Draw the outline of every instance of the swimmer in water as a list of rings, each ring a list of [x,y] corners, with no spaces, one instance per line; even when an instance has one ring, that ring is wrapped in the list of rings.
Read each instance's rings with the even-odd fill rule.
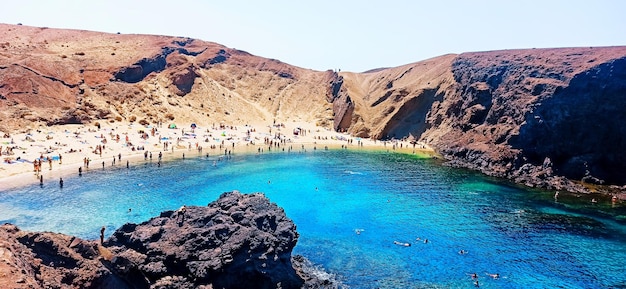
[[[500,277],[498,273],[495,274],[485,273],[494,279],[499,279],[499,277]]]
[[[394,241],[394,244],[406,247],[410,247],[411,245],[410,243],[406,243],[402,242]]]
[[[461,255],[467,254],[469,252],[465,250],[460,250],[458,253]]]

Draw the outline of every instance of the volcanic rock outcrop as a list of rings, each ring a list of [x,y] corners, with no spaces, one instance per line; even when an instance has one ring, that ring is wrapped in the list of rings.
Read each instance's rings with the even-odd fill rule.
[[[624,131],[626,84],[626,47],[600,47],[510,50],[445,55],[397,67],[376,69],[361,73],[308,70],[213,43],[187,38],[161,36],[112,34],[0,24],[0,130],[11,130],[48,124],[135,121],[145,124],[173,121],[206,124],[225,122],[232,123],[305,121],[356,136],[387,140],[405,139],[427,143],[447,159],[450,165],[471,168],[489,175],[507,178],[530,186],[577,191],[609,187],[591,187],[586,184],[626,186],[626,135]]]
[[[164,212],[159,216],[141,224],[126,224],[119,229],[101,246],[97,242],[55,233],[32,233],[20,231],[17,227],[7,224],[0,227],[0,288],[317,288],[331,284],[329,280],[321,280],[312,275],[307,275],[306,261],[303,257],[292,258],[291,252],[298,239],[296,227],[281,208],[272,203],[262,194],[243,195],[237,192],[223,193],[219,199],[205,207],[188,207],[184,210]]]
[[[583,183],[626,185],[625,165],[626,135],[621,124],[626,116],[626,47],[605,47],[601,48],[572,48],[495,51],[442,56],[402,67],[386,69],[364,74],[344,73],[343,79],[345,91],[355,103],[354,117],[349,131],[359,135],[385,139],[398,138],[410,138],[428,143],[449,160],[448,164],[479,170],[489,175],[508,178],[531,186],[574,191],[587,191]]]

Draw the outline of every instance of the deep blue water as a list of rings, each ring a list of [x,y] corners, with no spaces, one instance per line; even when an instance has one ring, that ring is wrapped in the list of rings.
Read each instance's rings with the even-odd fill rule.
[[[35,185],[0,193],[0,222],[11,222],[26,230],[59,232],[94,239],[98,237],[100,226],[107,225],[107,235],[126,222],[143,222],[165,210],[175,210],[183,204],[204,206],[226,191],[238,190],[244,193],[263,192],[274,202],[281,206],[297,225],[301,237],[293,253],[303,255],[337,277],[350,288],[475,288],[469,273],[478,273],[481,288],[626,288],[626,224],[614,221],[625,214],[623,207],[612,208],[610,203],[591,204],[583,197],[563,195],[563,202],[555,202],[550,192],[529,191],[464,170],[443,167],[435,160],[385,152],[319,151],[304,153],[276,153],[257,155],[238,155],[216,162],[216,157],[202,157],[166,162],[160,168],[153,163],[144,163],[125,168],[90,169],[80,177],[68,177],[62,190],[55,184]],[[493,280],[485,273],[500,273],[501,279]],[[411,243],[410,247],[395,245],[394,241]]]

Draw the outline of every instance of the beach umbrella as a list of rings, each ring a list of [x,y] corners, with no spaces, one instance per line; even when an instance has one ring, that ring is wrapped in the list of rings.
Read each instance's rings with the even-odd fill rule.
[[[192,123],[191,126],[192,129],[195,129],[196,128],[196,124],[194,123]]]

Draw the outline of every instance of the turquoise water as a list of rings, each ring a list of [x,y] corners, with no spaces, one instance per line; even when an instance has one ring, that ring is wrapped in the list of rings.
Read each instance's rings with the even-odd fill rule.
[[[300,237],[294,253],[304,255],[351,288],[475,288],[469,273],[478,273],[480,288],[626,288],[626,224],[615,221],[615,215],[626,215],[623,207],[611,208],[609,204],[575,203],[577,197],[569,196],[572,204],[555,202],[549,192],[523,190],[467,171],[444,167],[431,159],[419,159],[414,156],[381,152],[319,151],[304,153],[274,153],[258,155],[236,155],[229,159],[206,158],[202,157],[166,162],[160,168],[153,163],[144,163],[125,168],[90,169],[80,177],[68,177],[62,190],[55,184],[36,185],[0,193],[0,222],[12,222],[24,230],[51,231],[97,239],[101,225],[107,225],[107,235],[126,222],[142,222],[166,210],[175,210],[183,204],[203,206],[216,199],[222,192],[236,190],[246,193],[263,192],[274,202],[281,206],[297,225]],[[501,279],[493,280],[485,273],[500,273]],[[395,245],[394,241],[411,243],[410,247]],[[461,256],[460,249],[469,252]]]

